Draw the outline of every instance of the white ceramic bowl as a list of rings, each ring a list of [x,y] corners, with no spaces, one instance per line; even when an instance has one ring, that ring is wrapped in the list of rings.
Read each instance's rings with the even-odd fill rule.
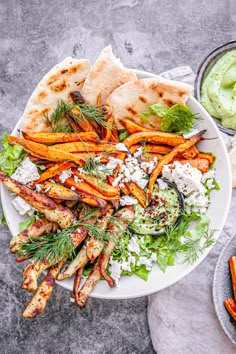
[[[216,138],[209,140],[204,140],[199,144],[200,150],[213,152],[217,156],[216,165],[216,177],[219,182],[221,187],[220,191],[213,191],[211,194],[211,202],[207,213],[211,220],[210,227],[216,230],[215,235],[216,240],[219,236],[225,223],[230,205],[231,197],[231,172],[228,154],[224,143],[219,131],[211,117],[196,99],[190,97],[186,103],[194,113],[198,113],[202,118],[199,124],[199,129],[207,129],[206,138]],[[164,274],[157,266],[154,266],[147,282],[134,275],[130,277],[128,276],[121,277],[118,287],[110,288],[105,281],[100,281],[92,293],[92,297],[108,299],[128,299],[151,294],[161,290],[175,283],[188,274],[199,265],[201,261],[205,258],[212,248],[212,246],[206,250],[194,264],[176,265],[172,267],[168,267]],[[1,184],[1,197],[3,209],[10,231],[14,235],[18,233],[18,223],[25,219],[19,215],[11,204],[13,197],[5,187]],[[73,279],[71,278],[57,283],[63,287],[72,291],[73,287]],[[141,71],[136,71],[139,78],[155,77],[154,74]],[[12,134],[17,134],[18,123]]]

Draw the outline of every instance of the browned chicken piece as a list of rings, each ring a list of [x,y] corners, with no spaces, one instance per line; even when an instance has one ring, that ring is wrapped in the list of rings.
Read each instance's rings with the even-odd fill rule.
[[[86,265],[89,260],[87,256],[86,248],[87,248],[85,243],[75,258],[67,267],[62,273],[58,274],[57,279],[58,280],[60,281],[68,278],[75,274],[77,270]]]
[[[78,284],[74,284],[74,290],[73,290],[75,298],[76,303],[81,309],[85,307],[87,301],[91,293],[101,278],[100,267],[100,256],[99,258],[94,266],[91,271],[85,282],[81,288],[78,293]]]
[[[85,306],[89,296],[102,276],[107,280],[110,286],[115,286],[115,281],[105,273],[106,268],[110,257],[115,247],[115,243],[123,233],[127,227],[129,223],[133,221],[134,215],[134,210],[133,206],[126,206],[117,212],[115,216],[121,223],[116,225],[112,224],[108,229],[108,233],[114,241],[110,240],[104,250],[100,255],[97,261],[85,282],[79,291],[75,298],[77,304],[81,309]],[[75,286],[74,291],[75,293]]]
[[[50,297],[52,293],[55,281],[57,276],[65,262],[63,259],[62,261],[55,265],[50,268],[47,274],[42,282],[39,286],[34,296],[33,296],[28,304],[22,314],[24,318],[34,318],[43,312]]]
[[[63,280],[70,277],[77,272],[77,270],[86,265],[89,260],[93,262],[99,255],[101,252],[103,248],[104,244],[101,240],[96,239],[92,236],[83,246],[80,251],[75,258],[62,273],[59,274],[57,278],[59,280]],[[97,226],[102,229],[106,229],[109,223],[109,216],[113,215],[114,210],[111,205],[108,205],[106,209],[105,215],[101,217],[102,218],[97,220]]]
[[[23,272],[23,277],[22,288],[31,292],[35,291],[37,288],[37,280],[40,274],[46,269],[56,264],[59,260],[50,261],[46,260],[44,261],[40,260],[29,264],[30,265],[27,265]],[[78,226],[74,232],[72,232],[70,238],[74,249],[79,246],[80,243],[84,240],[88,233],[86,228],[82,226]]]
[[[79,306],[78,291],[81,280],[83,275],[84,267],[84,266],[80,268],[79,268],[76,273],[74,280],[73,289],[73,294],[75,299],[75,303]]]
[[[48,220],[53,222],[57,222],[62,229],[70,226],[73,221],[75,217],[72,211],[68,208],[61,205],[56,204],[53,200],[43,194],[34,191],[22,184],[13,179],[6,174],[0,170],[0,180],[6,187],[19,196],[36,209],[45,215]]]
[[[26,243],[30,241],[32,238],[41,236],[43,233],[47,233],[55,230],[56,225],[58,229],[58,224],[52,222],[48,220],[44,217],[45,218],[39,219],[34,222],[27,228],[11,239],[10,244],[10,249],[12,253],[16,253],[20,250],[22,246],[22,242]]]

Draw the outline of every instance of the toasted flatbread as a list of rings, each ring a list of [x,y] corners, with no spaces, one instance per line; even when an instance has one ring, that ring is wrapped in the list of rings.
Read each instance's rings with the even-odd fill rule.
[[[132,70],[125,68],[118,58],[113,54],[111,46],[107,46],[109,47],[104,48],[94,64],[93,64],[89,73],[86,79],[82,89],[82,94],[88,103],[92,104],[96,104],[97,102],[98,95],[101,94],[101,103],[104,104],[111,93],[118,87],[129,81],[138,79],[136,73]]]
[[[160,103],[166,107],[170,107],[175,104],[184,104],[192,91],[192,87],[190,85],[175,81],[164,79],[160,77],[150,78],[131,81],[115,89],[108,98],[106,103],[112,106],[117,129],[123,129],[121,121],[125,119],[129,119],[147,128],[156,129],[160,129],[160,118],[155,115],[148,117],[150,124],[146,121],[146,123],[141,117],[141,113],[146,111],[150,105]]]
[[[68,100],[70,91],[80,90],[87,76],[91,66],[89,61],[85,59],[78,60],[68,57],[54,67],[42,79],[32,94],[27,104],[24,112],[21,126],[21,130],[28,132],[50,131],[51,130],[45,123],[43,116],[44,112],[50,114],[56,106],[59,99]]]

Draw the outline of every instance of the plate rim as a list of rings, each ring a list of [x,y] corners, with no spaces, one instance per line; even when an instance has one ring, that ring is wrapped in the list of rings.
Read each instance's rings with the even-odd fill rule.
[[[230,206],[232,194],[232,188],[230,194],[228,197],[228,202],[226,206],[223,218],[222,218],[220,230],[217,234],[216,241],[212,247],[208,248],[206,252],[205,251],[202,257],[201,255],[195,263],[187,268],[173,280],[170,281],[166,284],[157,288],[159,289],[152,288],[145,291],[138,291],[140,292],[125,295],[121,294],[117,294],[114,296],[112,291],[109,292],[109,294],[97,294],[92,292],[90,296],[91,297],[102,299],[111,299],[116,300],[136,298],[153,294],[160,291],[173,285],[182,279],[189,274],[206,258],[209,253],[213,248],[218,240],[226,221],[228,214]],[[226,156],[226,163],[228,167],[228,179],[231,184],[231,173],[230,162],[227,150],[222,137],[219,130],[218,138],[224,151],[224,155]],[[153,78],[161,76],[147,71],[133,69],[135,73],[139,76],[146,76],[146,78]],[[208,119],[214,121],[210,115],[198,101],[191,95],[189,99],[193,101],[195,105],[205,112],[208,117]],[[68,290],[72,291],[71,287],[67,283],[56,281],[57,284]],[[16,124],[11,134],[15,134],[19,128],[23,115]],[[3,199],[3,192],[4,187],[2,184],[0,186],[2,207],[5,214]],[[6,217],[7,224],[9,225],[8,218]],[[10,226],[8,226],[11,234],[12,234]],[[136,277],[134,274],[132,277]]]
[[[220,314],[219,307],[218,305],[216,292],[217,286],[217,282],[218,270],[219,272],[221,262],[225,252],[228,248],[232,241],[236,238],[236,234],[229,239],[222,249],[218,257],[214,272],[212,284],[212,295],[214,307],[217,317],[218,320],[224,332],[230,340],[232,343],[232,344],[236,346],[236,338],[235,340],[233,339],[224,323]]]

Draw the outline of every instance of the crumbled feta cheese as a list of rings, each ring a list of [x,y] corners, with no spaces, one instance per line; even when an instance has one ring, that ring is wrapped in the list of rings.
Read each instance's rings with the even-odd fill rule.
[[[167,179],[175,183],[179,191],[183,193],[184,195],[188,195],[192,192],[197,191],[202,184],[201,185],[202,174],[199,170],[191,166],[188,162],[182,165],[182,164],[177,161],[176,160],[173,164],[169,164],[164,166],[162,173],[162,176]]]
[[[122,143],[118,143],[117,145],[116,143],[116,149],[120,151],[127,152],[129,152],[129,150],[126,146],[126,145]]]
[[[131,272],[131,267],[129,261],[127,261],[124,259],[123,258],[121,264],[120,262],[121,268],[121,270]]]
[[[128,243],[128,247],[127,248],[129,252],[132,252],[138,255],[140,254],[140,248],[138,242],[138,237],[135,235],[133,235],[130,239]]]
[[[215,187],[214,180],[215,179],[208,179],[206,182],[206,184],[207,188],[211,190],[212,189]]]
[[[75,183],[81,182],[83,180],[77,177],[79,176],[74,175],[74,179]]]
[[[131,264],[135,264],[136,261],[135,256],[133,256],[130,252],[128,255],[128,262]]]
[[[192,211],[197,212],[201,214],[205,214],[207,210],[209,203],[209,199],[204,193],[194,192],[192,193],[191,193],[189,197],[185,198],[185,208],[187,213],[191,213]]]
[[[37,166],[33,163],[31,161],[27,156],[21,163],[14,173],[11,177],[21,183],[26,185],[27,184],[38,179],[40,176],[38,172]]]
[[[152,262],[153,262],[151,258],[148,258],[144,256],[142,256],[138,259],[137,263],[138,267],[139,265],[143,265],[145,266],[147,270],[151,270],[152,268]]]
[[[75,191],[77,189],[73,186],[72,185],[70,189],[73,191]]]
[[[70,178],[72,174],[72,170],[70,169],[62,171],[60,175],[59,176],[59,180],[63,183],[69,178]]]
[[[142,155],[142,152],[143,148],[141,147],[139,147],[133,155],[133,156],[137,158],[138,157]]]
[[[138,185],[143,189],[147,186],[148,182],[147,178],[148,174],[152,174],[151,173],[155,167],[157,162],[157,159],[152,159],[154,160],[148,162],[144,161],[143,160],[143,159],[139,157],[139,154],[141,154],[141,148],[139,148],[134,155],[130,155],[126,158],[125,163],[120,164],[120,170],[118,175],[112,184],[115,187],[126,182],[134,182]]]
[[[121,274],[121,265],[118,261],[114,260],[113,259],[112,255],[109,260],[109,269],[110,275],[115,281],[117,287]]]
[[[157,178],[158,187],[161,191],[162,190],[168,189],[168,184],[165,182],[160,178],[158,180]]]
[[[202,177],[202,182],[203,184],[206,180],[210,179],[213,179],[215,176],[215,170],[209,170],[209,171],[203,174]]]
[[[122,206],[129,205],[133,205],[137,204],[137,199],[133,198],[135,197],[125,195],[121,197],[120,200],[120,205]]]
[[[114,170],[117,166],[117,165],[121,166],[123,163],[123,161],[117,158],[111,157],[109,157],[109,161],[105,167],[106,169],[110,170]]]
[[[19,213],[20,215],[24,215],[29,214],[27,215],[32,216],[35,210],[34,208],[23,199],[19,196],[18,196],[14,198],[11,203]]]
[[[36,184],[35,187],[37,192],[41,192],[41,185],[40,184]]]
[[[183,134],[183,136],[185,139],[189,139],[200,132],[199,131],[198,129],[192,129],[188,132]]]

